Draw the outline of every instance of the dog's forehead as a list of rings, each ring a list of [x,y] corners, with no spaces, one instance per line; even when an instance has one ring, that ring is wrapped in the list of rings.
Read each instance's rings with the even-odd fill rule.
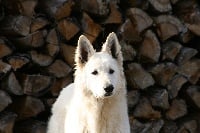
[[[107,67],[105,66],[110,67],[114,67],[118,64],[116,64],[117,62],[111,55],[105,52],[99,52],[95,53],[90,59],[89,58],[88,65],[92,65],[98,67],[98,66],[102,66]]]

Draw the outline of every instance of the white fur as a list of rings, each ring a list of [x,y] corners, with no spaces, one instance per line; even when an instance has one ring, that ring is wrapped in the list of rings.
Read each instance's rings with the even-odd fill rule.
[[[48,124],[48,129],[47,133],[130,133],[130,129],[127,110],[126,91],[126,84],[122,66],[123,64],[122,56],[121,52],[121,48],[115,33],[110,33],[100,52],[95,52],[95,51],[89,41],[86,37],[82,35],[79,39],[75,57],[76,66],[75,79],[74,83],[63,89],[58,98],[53,106],[52,111],[52,115]],[[109,85],[114,85],[113,93],[109,96],[105,96],[106,91],[103,89]],[[115,72],[110,73],[111,68]],[[97,70],[97,74],[92,73]]]

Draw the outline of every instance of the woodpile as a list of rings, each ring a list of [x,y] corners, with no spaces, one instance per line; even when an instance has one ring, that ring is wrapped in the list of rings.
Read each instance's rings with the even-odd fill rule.
[[[200,133],[200,127],[200,47],[199,43],[200,39],[200,3],[196,0],[108,0],[47,0],[0,0],[0,133],[46,133],[46,123],[50,115],[50,110],[51,106],[59,94],[61,89],[73,81],[74,55],[78,37],[82,34],[88,37],[98,51],[106,37],[111,31],[116,32],[119,38],[124,58],[124,65],[127,82],[129,112],[131,128],[131,133]]]

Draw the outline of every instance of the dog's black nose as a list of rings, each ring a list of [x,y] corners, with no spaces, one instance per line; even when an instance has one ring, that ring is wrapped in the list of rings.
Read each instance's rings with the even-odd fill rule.
[[[105,88],[103,89],[107,92],[105,93],[111,93],[112,92],[114,88],[113,85],[110,85]]]

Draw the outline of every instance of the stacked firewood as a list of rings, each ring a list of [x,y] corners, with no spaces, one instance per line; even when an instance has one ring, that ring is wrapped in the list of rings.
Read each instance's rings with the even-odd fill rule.
[[[200,133],[200,59],[200,5],[197,0],[101,0],[0,0],[0,133],[46,133],[46,124],[50,115],[50,110],[51,106],[58,96],[61,89],[73,81],[74,63],[74,53],[77,43],[78,38],[82,33],[92,42],[94,47],[99,50],[107,35],[113,31],[117,33],[123,52],[125,73],[127,81],[129,114],[132,133]]]

